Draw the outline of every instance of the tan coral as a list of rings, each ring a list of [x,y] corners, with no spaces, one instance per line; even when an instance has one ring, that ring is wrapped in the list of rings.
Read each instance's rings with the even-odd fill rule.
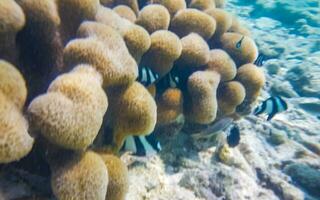
[[[101,86],[102,80],[101,75],[92,67],[88,65],[83,65],[77,67],[69,73],[61,75],[52,82],[46,94],[39,96],[32,101],[28,109],[28,114],[33,131],[38,132],[38,131],[49,141],[54,144],[67,149],[78,150],[86,149],[93,141],[97,135],[102,123],[104,115],[108,106],[107,98]]]
[[[157,115],[157,109],[156,104],[153,98],[146,88],[138,82],[134,82],[134,83],[126,88],[121,88],[123,89],[116,88],[112,91],[108,91],[108,95],[110,98],[110,111],[111,126],[113,130],[114,143],[115,151],[120,150],[125,138],[129,135],[146,135],[151,133],[154,129],[156,121]]]
[[[169,124],[175,121],[183,112],[183,96],[182,91],[176,88],[168,88],[168,89],[164,91],[164,93],[160,95],[157,99],[157,125]]]
[[[141,62],[143,66],[147,66],[160,76],[162,76],[166,74],[171,70],[173,66],[173,62],[177,59],[178,59],[181,54],[182,48],[181,43],[178,37],[173,33],[169,31],[163,30],[162,30],[154,32],[151,36],[151,46],[150,48],[144,55]]]
[[[114,5],[114,6],[119,5],[125,5],[129,7],[134,11],[137,16],[139,12],[139,9],[138,0],[115,0]]]
[[[156,31],[159,30],[167,30],[169,26],[170,22],[170,15],[168,11],[164,6],[157,4],[150,4],[152,5],[145,6],[140,12],[138,17],[135,23],[143,27],[151,34]]]
[[[101,153],[99,153],[99,154],[104,161],[108,170],[108,175],[109,179],[107,193],[105,200],[125,200],[126,195],[128,191],[129,184],[128,175],[128,171],[127,167],[121,160],[121,159],[113,155]]]
[[[179,10],[187,9],[186,8],[186,4],[185,0],[149,0],[150,3],[159,4],[160,4],[166,7],[168,10],[172,18]]]
[[[246,26],[242,24],[236,16],[232,16],[232,24],[229,30],[227,31],[232,32],[239,33],[246,36],[250,37],[251,36],[251,32],[250,31]]]
[[[220,75],[213,71],[197,71],[192,74],[188,79],[188,95],[185,99],[186,103],[184,107],[185,112],[184,112],[187,121],[194,123],[204,124],[208,124],[214,121],[216,117],[217,111],[218,106],[217,105],[216,93],[220,80]]]
[[[128,20],[125,19],[121,17],[114,11],[108,8],[101,6],[100,7],[96,16],[96,21],[104,24],[110,26],[118,31],[119,31],[123,38],[130,53],[135,59],[138,63],[139,63],[142,56],[149,48],[151,44],[151,41],[150,36],[146,30],[142,27],[132,23]]]
[[[246,102],[251,103],[255,101],[259,95],[262,88],[265,84],[265,76],[263,72],[263,71],[253,64],[245,64],[238,69],[237,75],[235,80],[239,81],[244,87],[246,91],[246,95],[245,98]]]
[[[120,5],[113,8],[113,10],[120,16],[128,20],[133,23],[135,23],[137,17],[133,10],[129,7],[124,5]]]
[[[0,3],[0,58],[16,64],[17,60],[17,51],[15,41],[16,34],[22,29],[25,24],[25,16],[20,6],[13,0],[1,0]]]
[[[13,66],[6,61],[0,60],[0,163],[7,163],[19,160],[30,152],[32,148],[34,140],[28,133],[28,124],[21,112],[24,105],[27,93],[25,82],[19,71]]]
[[[215,19],[216,23],[216,30],[213,36],[213,39],[216,40],[220,38],[221,36],[222,35],[229,30],[232,24],[232,16],[226,11],[222,9],[216,8],[212,8],[205,11],[206,13]]]
[[[210,52],[209,47],[205,40],[199,35],[195,33],[191,33],[181,39],[182,48],[182,52],[181,55],[175,64],[180,68],[192,67],[195,68],[201,66],[202,66],[208,63],[209,59]]]
[[[103,76],[103,87],[107,87],[113,85],[126,85],[132,83],[136,78],[138,74],[137,64],[129,54],[121,37],[116,31],[109,27],[103,25],[101,26],[92,22],[88,22],[79,28],[79,36],[96,36],[83,39],[77,39],[73,40],[67,44],[64,50],[64,59],[65,63],[69,68],[77,65],[83,63],[89,64],[96,68]]]
[[[189,5],[190,8],[195,8],[201,10],[205,10],[207,9],[214,8],[216,7],[215,2],[214,0],[192,0]]]
[[[241,66],[241,65],[254,62],[258,56],[258,50],[254,40],[249,37],[236,33],[226,33],[221,36],[221,40],[222,48],[230,55],[237,65],[237,67]]]
[[[0,60],[0,92],[2,93],[11,101],[16,105],[18,109],[22,110],[23,106],[24,106],[27,94],[27,90],[25,81],[23,77],[19,71],[12,65],[4,60]]]
[[[94,200],[104,200],[106,196],[108,184],[108,172],[105,164],[101,157],[97,154],[89,151],[90,152],[81,153],[77,154],[75,153],[57,163],[52,164],[51,169],[52,169],[51,184],[53,192],[56,198],[60,200]]]
[[[237,71],[236,65],[235,64],[231,57],[223,50],[219,49],[214,49],[210,51],[210,57],[209,61],[206,66],[207,70],[210,70],[218,72],[221,76],[221,81],[228,81],[234,79],[236,75]]]
[[[25,156],[31,151],[33,144],[34,140],[28,133],[28,124],[19,110],[1,91],[0,94],[0,152],[0,163],[8,163],[19,160]]]
[[[244,100],[245,96],[245,89],[242,84],[236,81],[229,81],[231,82],[226,82],[221,84],[218,89],[217,95],[218,103],[218,111],[220,116],[230,115],[230,114],[234,113],[237,106],[241,104]]]
[[[216,23],[214,19],[205,13],[196,9],[183,9],[185,10],[180,10],[173,18],[170,25],[170,29],[180,37],[183,37],[193,32],[197,33],[201,36],[206,40],[207,40],[212,37],[215,31],[216,27]]]
[[[59,13],[62,21],[62,31],[64,35],[65,43],[75,36],[77,30],[79,25],[85,20],[91,20],[95,19],[95,16],[98,10],[100,5],[100,1],[98,0],[56,0],[56,2],[58,6]]]

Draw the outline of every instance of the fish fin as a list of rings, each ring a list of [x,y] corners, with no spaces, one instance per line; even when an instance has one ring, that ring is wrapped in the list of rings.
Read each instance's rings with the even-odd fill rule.
[[[258,116],[259,115],[266,111],[267,103],[266,104],[267,101],[267,100],[263,102],[262,103],[261,105],[257,107],[254,111],[254,115]]]
[[[126,139],[123,147],[122,148],[123,150],[132,152],[133,155],[138,156],[149,156],[154,155],[161,151],[162,150],[161,147],[160,142],[158,141],[154,132],[147,136],[130,136]]]
[[[277,113],[272,113],[268,115],[267,120],[268,121],[270,121],[276,114]]]
[[[121,149],[123,151],[131,151],[129,152],[135,153],[137,150],[136,143],[135,145],[134,137],[132,136],[128,136],[125,140],[124,144]]]

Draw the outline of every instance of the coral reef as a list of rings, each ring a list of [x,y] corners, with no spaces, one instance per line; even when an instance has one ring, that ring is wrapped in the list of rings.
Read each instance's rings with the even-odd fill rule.
[[[4,0],[0,2],[0,37],[0,58],[8,61],[14,64],[16,64],[18,51],[16,47],[16,34],[22,29],[25,24],[26,18],[25,20],[25,15],[20,6],[13,0]]]
[[[1,133],[0,138],[1,142],[0,147],[0,163],[7,163],[19,160],[30,152],[34,142],[34,139],[29,135],[28,130],[28,122],[23,116],[21,111],[26,99],[27,92],[25,82],[22,76],[18,70],[13,66],[5,61],[0,60],[0,124],[0,131]],[[13,90],[16,93],[12,93]]]
[[[108,105],[107,98],[101,86],[101,75],[94,70],[91,66],[86,65],[82,65],[77,67],[70,72],[59,76],[50,85],[46,94],[39,96],[32,101],[28,108],[28,113],[31,125],[35,131],[37,131],[51,142],[67,149],[72,149],[76,150],[81,149],[85,149],[91,144],[98,133],[102,123],[103,116],[107,109]]]
[[[128,20],[133,23],[135,22],[137,17],[133,10],[129,7],[124,5],[120,5],[113,8],[113,10],[120,16]]]
[[[156,4],[145,6],[139,13],[139,15],[135,23],[143,27],[151,34],[156,31],[159,30],[167,30],[169,26],[170,20],[170,15],[168,11],[164,6]]]
[[[195,9],[188,8],[180,11],[173,17],[171,22],[170,29],[180,37],[183,37],[193,32],[197,33],[201,36],[206,40],[208,40],[214,34],[216,27],[216,21],[208,15],[205,13]]]
[[[129,184],[128,175],[128,170],[126,165],[121,160],[121,159],[116,156],[103,153],[99,153],[103,161],[104,161],[108,171],[108,185],[106,197],[105,199],[110,200],[124,200],[128,191]]]
[[[242,113],[237,110],[244,104],[250,108],[256,101],[265,82],[264,74],[254,63],[258,56],[258,50],[254,41],[229,12],[222,9],[226,2],[215,0],[151,0],[147,1],[129,0],[42,0],[5,0],[0,2],[0,39],[0,58],[0,82],[0,163],[19,167],[26,171],[37,166],[47,167],[48,173],[43,176],[51,179],[51,189],[48,193],[58,199],[90,199],[125,200],[130,186],[128,164],[120,159],[122,146],[128,136],[141,137],[152,135],[163,135],[170,143],[171,137],[179,135],[182,127],[210,127],[219,120],[235,115],[241,118]],[[237,164],[232,158],[231,149],[224,145],[219,160],[228,164]],[[192,135],[185,134],[192,142]],[[17,66],[21,73],[12,65],[8,61]],[[34,157],[38,157],[40,161],[35,162]],[[33,146],[34,150],[29,154]]]
[[[160,4],[166,7],[168,10],[172,18],[179,10],[185,9],[186,7],[186,1],[184,0],[149,0],[150,3],[155,4]]]
[[[199,71],[192,74],[188,79],[188,86],[189,98],[186,98],[187,103],[186,109],[185,107],[186,113],[186,119],[192,122],[202,124],[208,124],[214,121],[216,117],[217,109],[217,104],[216,93],[220,80],[220,76],[218,73],[211,71]]]
[[[110,111],[110,116],[111,120],[110,125],[113,130],[114,144],[117,152],[122,146],[126,136],[131,135],[146,135],[151,133],[154,129],[156,123],[157,113],[157,109],[156,104],[153,98],[146,88],[138,82],[134,82],[134,83],[127,87],[123,89],[115,88],[110,90],[108,94],[110,97],[111,106]]]
[[[89,151],[89,152],[73,155],[68,156],[67,158],[63,158],[51,164],[52,172],[51,183],[53,192],[59,200],[65,200],[76,199],[85,200],[89,199],[104,200],[106,194],[109,181],[107,168],[102,158],[98,154]]]
[[[164,30],[160,30],[155,32],[151,35],[151,45],[147,52],[144,55],[141,61],[141,65],[143,66],[147,66],[160,76],[163,76],[168,73],[172,69],[174,61],[178,59],[181,54],[182,48],[182,47],[181,43],[179,39],[176,35],[169,31]]]

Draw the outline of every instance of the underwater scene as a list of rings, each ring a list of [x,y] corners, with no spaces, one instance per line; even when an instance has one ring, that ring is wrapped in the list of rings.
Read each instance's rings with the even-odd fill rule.
[[[0,0],[0,200],[320,200],[320,0]]]

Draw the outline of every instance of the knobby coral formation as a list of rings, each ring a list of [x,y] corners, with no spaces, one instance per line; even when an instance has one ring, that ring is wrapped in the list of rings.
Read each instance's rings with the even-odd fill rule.
[[[203,0],[151,0],[147,1],[127,0],[54,0],[46,0],[39,2],[34,0],[2,0],[0,4],[0,38],[6,38],[0,45],[0,58],[6,60],[0,60],[0,163],[8,163],[19,160],[30,152],[35,140],[44,155],[46,162],[50,165],[51,185],[54,196],[59,199],[125,199],[128,188],[128,171],[124,163],[117,156],[127,136],[149,136],[159,126],[169,126],[179,121],[179,123],[208,125],[221,118],[233,116],[240,108],[252,105],[256,100],[265,81],[262,71],[253,64],[257,57],[258,51],[255,43],[232,15],[222,9],[225,1]],[[18,66],[23,76],[7,60]],[[28,90],[30,103],[25,105]],[[25,111],[27,118],[22,117]]]

